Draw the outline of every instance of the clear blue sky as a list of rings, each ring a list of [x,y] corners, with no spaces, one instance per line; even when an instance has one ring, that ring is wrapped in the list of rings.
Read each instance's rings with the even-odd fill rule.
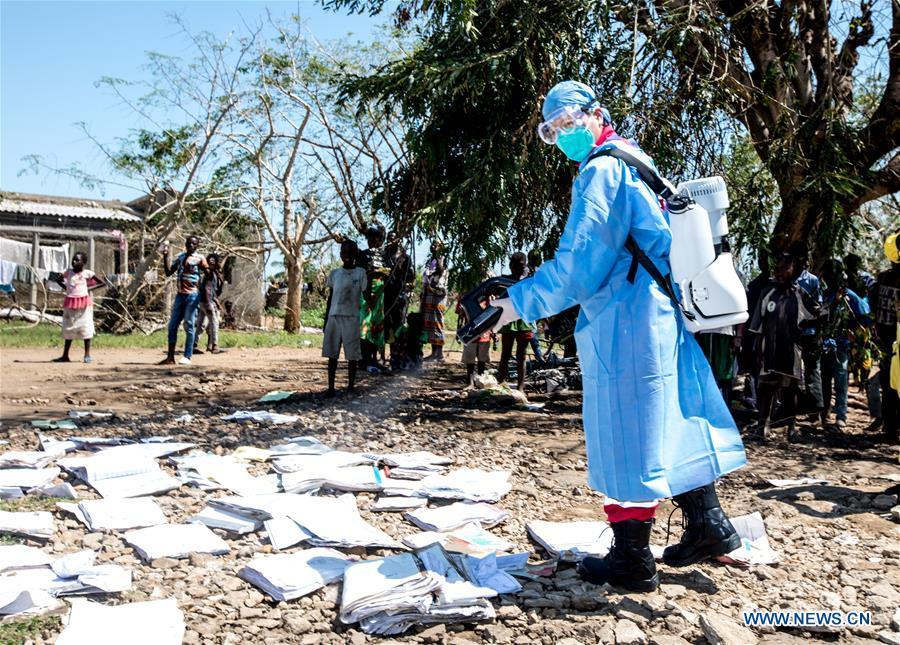
[[[54,175],[18,175],[26,165],[21,160],[24,155],[39,154],[55,166],[65,166],[79,161],[89,173],[110,175],[100,152],[73,124],[84,121],[99,140],[110,143],[134,126],[130,111],[105,90],[93,86],[103,76],[141,80],[147,50],[177,55],[185,45],[167,16],[173,12],[183,16],[192,31],[209,31],[222,37],[265,15],[267,8],[275,17],[299,13],[316,36],[323,40],[352,35],[364,41],[371,38],[381,19],[329,13],[310,0],[287,2],[225,2],[217,0],[185,2],[142,1],[124,2],[37,1],[0,1],[0,172],[0,189],[45,194],[130,199],[138,195],[131,191],[107,186],[103,194],[85,189],[74,180]]]

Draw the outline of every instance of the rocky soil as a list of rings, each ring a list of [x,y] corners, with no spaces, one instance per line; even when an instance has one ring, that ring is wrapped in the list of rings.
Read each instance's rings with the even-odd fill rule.
[[[369,636],[337,620],[338,584],[291,602],[275,602],[235,575],[254,554],[272,552],[264,531],[238,537],[222,533],[232,548],[228,556],[193,555],[185,560],[161,559],[145,565],[117,533],[90,533],[72,516],[56,511],[57,534],[47,543],[27,541],[56,554],[87,548],[99,549],[98,562],[116,562],[134,570],[133,590],[102,599],[112,604],[175,596],[187,622],[186,644],[411,642],[416,643],[500,643],[562,645],[605,643],[637,644],[795,642],[819,639],[830,641],[900,643],[900,525],[890,519],[900,477],[896,449],[868,431],[862,401],[854,391],[850,423],[842,436],[803,426],[802,442],[788,444],[782,432],[769,444],[746,440],[750,465],[720,482],[720,497],[730,515],[761,511],[774,549],[782,556],[779,565],[748,568],[712,563],[676,570],[660,565],[661,588],[654,594],[630,594],[581,582],[570,565],[561,565],[553,576],[525,584],[523,592],[496,600],[498,620],[487,624],[440,625],[390,640]],[[493,530],[541,560],[547,556],[525,534],[527,520],[603,519],[602,498],[585,485],[585,456],[577,395],[531,398],[547,404],[542,411],[526,411],[467,396],[460,389],[461,367],[451,365],[426,370],[421,375],[367,379],[357,396],[326,400],[308,391],[296,402],[270,409],[301,415],[295,425],[272,427],[222,421],[220,417],[236,408],[216,393],[242,374],[158,370],[134,392],[144,403],[110,421],[85,424],[78,434],[136,438],[166,434],[222,455],[242,445],[264,447],[286,436],[312,435],[334,448],[367,452],[425,450],[454,457],[457,465],[512,471],[513,490],[499,504],[511,517]],[[741,608],[872,611],[872,625],[827,632],[746,628],[739,620]],[[209,494],[186,486],[157,498],[170,522],[180,522],[202,509]],[[375,495],[357,494],[363,517],[398,539],[417,530],[399,514],[368,512]],[[0,430],[12,448],[37,449],[36,433],[18,419]],[[193,388],[201,402],[191,423],[177,422],[186,388]],[[825,478],[830,484],[773,489],[765,478]],[[660,509],[652,541],[663,546],[671,504],[665,501]],[[270,370],[269,386],[282,375],[283,387],[292,388],[297,377],[290,364]],[[114,395],[81,385],[79,401]],[[82,498],[97,497],[84,483],[71,481]],[[673,541],[680,535],[680,512],[671,521]],[[358,557],[376,557],[384,552],[357,550]],[[35,643],[52,642],[54,635],[47,630]],[[167,391],[178,393],[178,400],[167,399]],[[257,475],[269,466],[253,465]],[[38,392],[34,397],[59,397]]]

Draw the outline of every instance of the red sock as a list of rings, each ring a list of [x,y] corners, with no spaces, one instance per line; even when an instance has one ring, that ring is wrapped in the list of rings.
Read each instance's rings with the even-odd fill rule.
[[[617,504],[608,504],[603,506],[610,523],[619,522],[632,519],[642,521],[646,521],[654,518],[658,503],[651,506],[625,506]]]

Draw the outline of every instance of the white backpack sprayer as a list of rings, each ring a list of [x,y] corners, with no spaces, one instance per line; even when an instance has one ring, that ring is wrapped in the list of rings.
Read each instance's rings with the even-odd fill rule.
[[[708,331],[745,322],[748,318],[746,292],[735,270],[733,258],[725,243],[728,230],[726,213],[729,203],[727,188],[722,177],[717,176],[686,181],[674,187],[638,156],[623,146],[614,143],[592,153],[588,160],[605,155],[617,158],[634,168],[647,186],[667,203],[672,241],[669,256],[672,278],[663,275],[629,235],[625,245],[634,258],[628,279],[633,280],[637,265],[643,266],[660,285],[683,315],[687,329],[692,332]]]

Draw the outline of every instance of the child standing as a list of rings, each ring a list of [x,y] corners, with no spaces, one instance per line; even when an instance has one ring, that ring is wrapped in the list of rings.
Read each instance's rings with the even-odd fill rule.
[[[477,374],[483,374],[490,359],[490,346],[493,334],[490,329],[463,347],[461,362],[466,366],[467,376],[467,384],[466,389],[474,389],[475,385],[474,379],[477,369]],[[456,306],[456,311],[460,323],[463,319],[463,311],[461,302],[458,298]],[[482,303],[483,308],[487,303]]]
[[[367,285],[367,275],[366,270],[355,265],[360,251],[354,241],[346,240],[341,243],[340,254],[343,266],[332,271],[328,277],[327,284],[330,290],[325,316],[326,320],[323,343],[322,356],[328,358],[328,389],[325,396],[334,396],[337,365],[341,347],[343,344],[345,358],[348,362],[348,391],[353,391],[356,377],[357,363],[362,358],[361,347],[361,327],[360,302]]]
[[[801,384],[804,377],[804,365],[802,359],[802,341],[803,329],[814,323],[819,315],[819,304],[793,279],[798,261],[793,255],[785,253],[778,258],[774,273],[774,279],[761,290],[761,295],[749,326],[749,331],[757,335],[757,349],[761,362],[759,389],[759,424],[763,438],[768,439],[775,405],[780,393],[783,408],[782,416],[789,419],[788,439],[793,440],[793,417],[796,413]]]
[[[95,333],[93,317],[93,301],[90,292],[102,286],[102,281],[98,280],[94,272],[84,268],[88,257],[82,252],[76,252],[72,259],[72,268],[57,277],[57,283],[65,290],[66,294],[63,306],[62,335],[64,342],[63,356],[53,360],[56,362],[70,362],[69,353],[73,339],[84,339],[84,363],[92,363],[92,358],[90,352],[92,339]]]
[[[498,373],[498,380],[502,385],[508,378],[508,366],[515,342],[516,350],[517,386],[519,391],[524,393],[524,382],[526,373],[525,357],[527,348],[533,337],[533,330],[531,325],[521,320],[517,320],[501,328],[501,355]],[[520,251],[510,255],[509,265],[511,277],[518,281],[528,275],[526,255]]]

